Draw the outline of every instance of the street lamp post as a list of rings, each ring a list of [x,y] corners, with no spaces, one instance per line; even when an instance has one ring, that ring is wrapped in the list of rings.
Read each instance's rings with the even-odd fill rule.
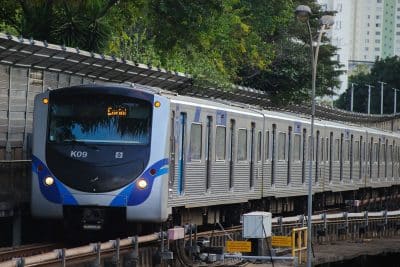
[[[383,115],[383,92],[384,84],[386,84],[385,82],[379,81],[377,82],[381,84],[381,115]]]
[[[308,208],[307,214],[308,218],[307,223],[307,231],[308,235],[307,240],[307,267],[312,267],[312,251],[311,247],[312,237],[312,162],[312,158],[314,147],[314,128],[315,106],[315,93],[316,81],[317,65],[319,49],[320,44],[323,32],[328,28],[334,24],[333,16],[326,15],[321,17],[319,22],[321,26],[319,32],[316,46],[314,52],[313,43],[313,39],[310,25],[309,18],[312,13],[310,7],[304,5],[300,5],[295,9],[295,14],[298,20],[306,23],[310,37],[311,60],[312,66],[312,92],[311,97],[312,101],[311,116],[311,130],[310,137],[311,141],[310,143],[309,166],[308,189]]]
[[[370,110],[371,98],[371,87],[375,87],[374,86],[367,84],[365,85],[368,86],[368,115],[370,114]]]

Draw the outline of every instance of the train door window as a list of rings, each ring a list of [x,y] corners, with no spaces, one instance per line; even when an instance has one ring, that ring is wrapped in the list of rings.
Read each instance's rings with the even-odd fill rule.
[[[201,160],[202,146],[202,125],[197,123],[193,123],[191,124],[190,143],[190,159],[193,160]]]
[[[339,156],[340,158],[339,164],[340,168],[339,166],[339,173],[340,181],[344,180],[343,179],[343,165],[344,157],[343,152],[344,138],[344,134],[342,132],[341,136],[340,141]]]
[[[333,152],[334,154],[333,149],[334,151],[333,146],[333,132],[330,132],[329,147],[330,147],[329,152],[329,182],[333,181],[332,180],[332,174],[333,168],[332,164],[333,158]]]
[[[260,131],[258,131],[257,138],[257,160],[258,162],[261,161],[262,155],[262,132]]]
[[[388,141],[386,138],[386,142],[384,146],[384,157],[385,167],[385,171],[384,176],[387,177],[387,173],[388,159]]]
[[[180,116],[180,123],[179,154],[178,177],[178,194],[180,195],[184,194],[185,176],[184,169],[186,157],[185,158],[186,142],[186,128],[187,118],[186,120],[187,114],[185,113],[181,113]]]
[[[234,185],[233,181],[234,167],[234,160],[235,142],[235,120],[230,120],[230,140],[229,163],[229,188],[231,191]]]
[[[276,152],[276,124],[273,124],[272,127],[272,147],[271,164],[271,185],[274,185],[275,183],[275,166],[276,160],[275,156]]]
[[[335,139],[335,145],[334,150],[335,152],[334,161],[339,161],[340,151],[340,139]]]
[[[357,163],[359,162],[360,158],[360,143],[357,139],[354,143],[354,162]]]
[[[330,143],[329,138],[326,138],[326,147],[325,152],[326,156],[325,157],[325,161],[329,161],[330,157],[329,158],[330,149],[328,148],[332,147],[332,143]]]
[[[350,142],[349,140],[345,140],[344,149],[344,160],[348,162],[350,159]]]
[[[289,126],[288,129],[288,154],[287,163],[288,161],[287,170],[287,184],[290,184],[291,180],[291,170],[292,152],[292,127]]]
[[[365,142],[363,142],[363,137],[361,136],[360,135],[359,148],[356,149],[359,151],[359,180],[363,179],[362,178],[363,163],[365,160]]]
[[[237,160],[240,161],[246,161],[247,159],[247,129],[239,129],[238,132],[238,143]]]
[[[350,144],[349,154],[350,168],[350,180],[354,179],[353,178],[353,147],[354,137],[355,136],[351,135]]]
[[[324,156],[325,158],[325,140],[322,136],[321,141],[321,153],[320,151],[321,155],[321,162],[322,162],[325,160]]]
[[[215,147],[216,155],[216,159],[217,161],[221,161],[225,160],[226,156],[226,128],[223,126],[217,126],[216,128]]]
[[[285,160],[286,158],[286,133],[282,132],[279,132],[278,135],[278,160]]]
[[[265,161],[268,161],[269,159],[269,148],[270,150],[269,141],[269,131],[266,131],[265,136]]]
[[[369,158],[369,166],[370,164],[369,173],[369,178],[372,179],[372,169],[374,158],[374,150],[373,145],[374,145],[373,141],[373,137],[371,137],[371,140],[369,144],[369,150],[368,148]]]
[[[302,149],[302,182],[304,185],[305,181],[305,177],[306,173],[305,174],[306,166],[306,141],[307,131],[304,127],[303,131],[302,140],[303,140]]]
[[[374,156],[374,162],[377,163],[379,159],[379,148],[378,143],[374,143],[374,152],[373,150]]]
[[[207,116],[207,126],[206,139],[207,137],[205,151],[206,171],[206,191],[210,190],[211,184],[211,166],[212,158],[211,160],[212,154],[212,141],[213,137],[212,135],[213,123],[213,119],[211,116]]]
[[[251,124],[250,149],[250,166],[249,181],[249,185],[250,189],[253,188],[254,184],[254,164],[255,140],[255,124],[253,121]]]
[[[296,161],[300,161],[301,159],[301,135],[297,134],[294,134],[293,151],[293,160]]]
[[[315,181],[317,184],[319,177],[319,161],[320,143],[320,131],[317,131],[316,134],[315,153]]]

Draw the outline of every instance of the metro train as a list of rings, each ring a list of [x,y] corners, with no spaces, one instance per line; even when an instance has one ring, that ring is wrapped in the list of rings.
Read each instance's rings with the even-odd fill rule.
[[[127,222],[164,222],[172,216],[179,223],[190,222],[200,224],[233,221],[232,217],[239,218],[242,211],[250,206],[276,213],[299,211],[305,208],[307,192],[309,157],[312,157],[312,177],[315,208],[338,204],[350,199],[359,199],[363,197],[359,192],[374,194],[382,188],[396,188],[400,181],[399,171],[400,135],[396,133],[321,120],[315,120],[315,133],[314,152],[308,149],[310,141],[310,122],[307,117],[289,113],[270,111],[221,100],[210,100],[180,95],[159,89],[140,85],[99,85],[93,84],[50,90],[36,96],[34,107],[32,162],[32,189],[31,210],[33,217],[72,220],[79,222],[85,229],[100,229],[106,221],[117,216]]]

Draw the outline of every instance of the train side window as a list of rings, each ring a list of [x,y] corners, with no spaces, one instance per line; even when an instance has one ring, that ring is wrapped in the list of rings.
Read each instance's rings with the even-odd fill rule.
[[[285,160],[286,158],[286,133],[282,132],[279,132],[278,135],[278,160]]]
[[[388,156],[388,162],[391,163],[393,162],[393,145],[389,145]]]
[[[237,160],[239,161],[243,161],[247,160],[247,129],[239,129],[238,132],[238,145]]]
[[[216,129],[215,149],[216,153],[216,159],[217,161],[221,161],[226,159],[226,127],[222,126],[217,126]]]
[[[334,161],[339,161],[340,153],[340,139],[335,139],[335,148],[334,148],[335,150],[334,153],[335,151],[334,156]]]
[[[385,155],[386,147],[384,143],[382,143],[380,147],[380,161],[382,164],[385,160]]]
[[[190,143],[190,159],[193,160],[201,160],[202,152],[202,125],[197,123],[193,123],[191,124]]]
[[[262,133],[260,130],[257,135],[257,161],[261,161],[262,155]]]
[[[293,160],[296,161],[300,161],[301,159],[301,135],[297,134],[294,135],[293,153]]]
[[[269,131],[266,131],[265,134],[265,161],[268,161],[269,159],[269,139],[270,141],[269,136],[270,138],[269,134]]]

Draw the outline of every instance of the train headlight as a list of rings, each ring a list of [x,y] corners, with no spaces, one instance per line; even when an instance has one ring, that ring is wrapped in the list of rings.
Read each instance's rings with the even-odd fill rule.
[[[43,98],[42,100],[43,104],[48,104],[49,103],[49,99],[47,98]]]
[[[148,182],[144,179],[139,179],[137,183],[137,186],[138,188],[143,190],[144,189],[148,186]]]
[[[54,184],[54,178],[49,176],[44,179],[44,184],[48,186],[50,186]]]
[[[158,101],[155,101],[154,106],[154,107],[159,108],[161,105],[162,104]]]

